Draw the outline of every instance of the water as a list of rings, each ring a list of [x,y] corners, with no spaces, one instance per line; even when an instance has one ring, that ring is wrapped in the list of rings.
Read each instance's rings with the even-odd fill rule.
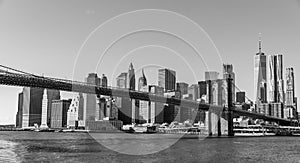
[[[167,139],[163,139],[156,135],[141,135],[136,140],[128,137],[116,134],[99,134],[98,140],[93,139],[96,138],[86,133],[51,133],[29,132],[10,132],[2,131],[0,134],[0,162],[296,162],[300,163],[300,137],[248,137],[220,138],[204,138],[202,139],[188,138],[178,140],[171,136]],[[133,155],[123,154],[112,150],[105,145],[101,145],[100,141],[109,141],[116,146],[124,147],[147,148],[155,147],[160,142],[168,142],[168,140],[176,143],[167,148],[155,153],[144,155]],[[132,151],[142,151],[142,149],[135,149],[131,148]],[[123,148],[125,151],[127,148]]]

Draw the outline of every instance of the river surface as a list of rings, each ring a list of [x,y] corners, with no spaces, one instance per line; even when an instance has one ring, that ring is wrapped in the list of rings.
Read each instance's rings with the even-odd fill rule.
[[[244,162],[295,162],[300,163],[300,137],[279,137],[275,136],[269,137],[244,137],[222,138],[201,138],[189,137],[180,139],[171,135],[148,135],[128,136],[120,134],[103,134],[94,135],[86,133],[50,133],[32,132],[0,131],[0,162],[94,162],[165,162]]]

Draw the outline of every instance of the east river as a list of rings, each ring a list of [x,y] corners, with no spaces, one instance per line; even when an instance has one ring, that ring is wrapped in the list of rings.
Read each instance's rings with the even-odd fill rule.
[[[173,135],[155,134],[141,135],[135,135],[115,133],[100,133],[96,134],[86,133],[52,133],[32,132],[0,131],[0,162],[94,162],[191,162],[283,162],[300,162],[300,137],[292,136],[250,137],[212,138],[199,137],[195,136],[181,138]]]

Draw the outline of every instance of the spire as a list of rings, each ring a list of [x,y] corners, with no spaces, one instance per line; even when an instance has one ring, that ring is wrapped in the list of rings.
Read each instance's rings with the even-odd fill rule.
[[[142,68],[142,75],[144,80],[144,84],[147,85],[147,80],[144,73],[144,70]]]
[[[261,51],[261,33],[259,33],[259,53],[263,53]]]
[[[129,70],[132,70],[133,69],[133,65],[131,61],[129,68]]]

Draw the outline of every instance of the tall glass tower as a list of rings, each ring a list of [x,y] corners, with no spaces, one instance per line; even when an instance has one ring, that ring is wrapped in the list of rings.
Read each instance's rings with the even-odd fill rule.
[[[258,104],[263,103],[267,103],[267,75],[266,60],[266,56],[261,50],[261,39],[259,39],[259,51],[254,57],[254,89],[255,103]]]
[[[284,103],[284,89],[283,70],[283,56],[280,54],[276,54],[278,55],[271,55],[269,61],[270,73],[270,101],[273,102],[279,102]]]

